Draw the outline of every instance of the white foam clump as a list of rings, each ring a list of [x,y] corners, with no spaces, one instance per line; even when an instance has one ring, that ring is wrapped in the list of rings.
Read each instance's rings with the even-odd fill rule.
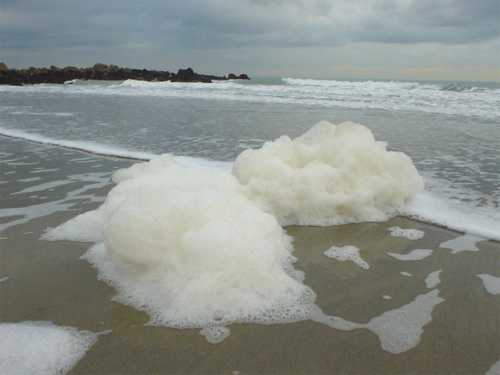
[[[415,249],[406,254],[401,254],[389,252],[387,254],[392,257],[401,261],[416,261],[421,260],[429,256],[433,253],[433,250],[429,249]]]
[[[420,295],[412,302],[397,309],[388,311],[377,317],[372,319],[366,324],[366,328],[377,334],[380,340],[383,350],[396,354],[404,352],[417,346],[420,341],[424,326],[432,321],[432,313],[435,306],[445,300],[439,297],[439,291],[436,289],[426,294]]]
[[[434,288],[438,285],[439,285],[441,281],[440,278],[440,274],[442,271],[443,270],[439,270],[429,273],[428,275],[425,279],[425,283],[427,288],[430,289]]]
[[[304,134],[294,139],[283,136],[272,142],[265,143],[261,149],[245,151],[239,155],[233,166],[233,173],[244,186],[246,194],[260,205],[265,211],[273,214],[282,225],[320,225],[325,226],[352,222],[373,221],[382,221],[395,214],[405,206],[406,202],[423,189],[423,181],[409,157],[405,153],[388,151],[385,143],[376,141],[372,133],[367,127],[351,122],[346,122],[336,125],[323,121],[314,126]]]
[[[44,375],[63,374],[69,371],[84,355],[97,340],[97,334],[86,331],[79,331],[73,328],[57,326],[49,322],[22,322],[20,323],[0,323],[0,373],[12,375],[28,375],[35,374]]]
[[[487,375],[500,375],[500,360],[491,366],[491,368],[484,374]]]
[[[49,238],[81,239],[77,232],[85,224],[85,237],[92,238],[90,227],[96,230],[93,239],[97,242],[84,257],[98,269],[100,278],[112,284],[118,291],[117,300],[148,312],[153,323],[181,328],[224,326],[233,322],[276,322],[302,320],[309,312],[315,297],[314,293],[299,280],[299,273],[294,270],[291,241],[274,217],[262,211],[244,195],[238,182],[231,174],[214,168],[180,166],[171,156],[164,156],[115,172],[113,179],[117,185],[111,190],[102,206],[92,213],[86,213],[55,229],[56,236],[48,234]]]
[[[324,255],[331,258],[341,261],[347,261],[347,260],[351,261],[361,268],[366,269],[370,268],[369,264],[360,256],[359,250],[356,246],[349,246],[337,247],[333,246],[324,252]]]
[[[222,326],[208,326],[210,327],[205,327],[201,329],[200,334],[205,337],[208,342],[213,344],[217,344],[221,342],[230,335],[230,329],[226,327]]]
[[[102,241],[104,237],[104,225],[103,208],[98,208],[97,210],[89,211],[75,217],[57,227],[51,229],[42,236],[42,239],[49,240],[69,240],[74,241],[95,242]]]
[[[419,295],[411,302],[398,308],[387,311],[380,315],[371,319],[366,323],[359,323],[353,322],[334,316],[327,316],[319,312],[312,319],[336,329],[348,331],[355,329],[365,328],[376,334],[380,341],[383,350],[392,353],[397,354],[405,352],[417,346],[420,341],[424,326],[432,321],[432,312],[436,306],[445,300],[439,296],[439,290],[435,289],[425,294]]]
[[[390,231],[390,235],[394,237],[402,237],[411,240],[416,240],[420,239],[424,237],[424,232],[420,230],[414,229],[405,229],[398,227],[391,227],[387,229]]]
[[[451,249],[453,255],[459,252],[468,251],[476,252],[480,250],[477,246],[478,242],[485,240],[484,238],[480,237],[470,234],[466,233],[455,238],[441,243],[439,247]]]
[[[478,274],[477,276],[481,279],[485,288],[489,294],[496,295],[500,294],[500,277],[496,277],[488,274]]]

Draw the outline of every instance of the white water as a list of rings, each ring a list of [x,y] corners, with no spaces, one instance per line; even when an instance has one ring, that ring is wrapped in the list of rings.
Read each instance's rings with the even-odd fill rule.
[[[428,84],[413,82],[315,80],[284,78],[281,83],[271,84],[256,84],[252,82],[224,81],[211,84],[197,83],[148,82],[131,80],[120,83],[77,82],[76,84],[66,85],[45,84],[21,87],[7,86],[0,86],[0,92],[45,93],[71,95],[132,96],[150,96],[176,98],[189,98],[260,103],[298,104],[302,105],[332,108],[339,107],[358,109],[378,109],[396,111],[413,111],[451,115],[476,116],[491,119],[500,117],[500,89],[481,87],[474,87],[464,90],[453,90],[439,84]]]

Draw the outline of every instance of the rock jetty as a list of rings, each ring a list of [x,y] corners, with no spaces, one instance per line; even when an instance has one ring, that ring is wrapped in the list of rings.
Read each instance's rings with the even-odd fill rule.
[[[60,84],[74,80],[125,80],[130,79],[148,81],[194,82],[204,82],[208,83],[219,80],[238,79],[248,80],[249,78],[247,74],[236,75],[231,73],[226,76],[221,76],[201,74],[195,73],[192,68],[180,69],[175,73],[167,71],[128,68],[98,63],[91,67],[81,68],[70,66],[62,68],[54,66],[47,68],[39,68],[31,67],[27,69],[9,69],[5,63],[0,62],[0,84],[10,85],[38,84],[43,83]]]

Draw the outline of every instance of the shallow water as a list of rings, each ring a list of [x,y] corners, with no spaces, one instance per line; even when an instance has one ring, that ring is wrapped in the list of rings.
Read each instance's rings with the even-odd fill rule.
[[[212,84],[150,83],[132,81],[107,83],[85,82],[74,85],[39,85],[24,87],[0,87],[0,133],[45,142],[61,143],[69,146],[101,152],[147,158],[152,154],[167,153],[219,160],[232,161],[244,149],[257,147],[284,134],[294,137],[300,135],[318,121],[325,119],[335,123],[350,120],[369,126],[379,141],[388,142],[390,149],[408,153],[425,178],[427,195],[422,197],[412,212],[426,220],[500,240],[500,170],[500,87],[494,83],[488,84],[351,81],[328,81],[277,79],[257,79],[249,82],[221,82]]]

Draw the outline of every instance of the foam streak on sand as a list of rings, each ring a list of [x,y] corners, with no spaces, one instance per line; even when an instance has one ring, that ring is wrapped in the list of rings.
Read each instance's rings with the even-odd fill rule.
[[[325,256],[335,259],[339,261],[345,261],[350,260],[358,266],[364,269],[369,269],[370,267],[368,263],[362,259],[359,253],[359,249],[353,246],[349,246],[337,247],[333,246],[324,252]]]
[[[410,240],[416,240],[420,239],[424,237],[424,232],[416,229],[405,229],[398,227],[392,227],[387,229],[389,230],[391,236],[396,237],[403,237]]]
[[[391,353],[398,354],[410,350],[418,345],[423,331],[423,327],[431,322],[434,307],[444,301],[439,295],[439,290],[435,289],[425,294],[419,295],[411,302],[396,309],[390,310],[378,316],[373,318],[366,324],[351,322],[338,317],[328,316],[317,310],[312,319],[318,322],[329,326],[336,329],[349,331],[355,329],[365,328],[371,331],[377,335],[381,343],[382,349]]]
[[[436,270],[438,271],[431,272],[425,279],[425,283],[427,288],[430,289],[434,288],[438,285],[439,285],[441,281],[440,278],[440,273],[443,271],[441,270]]]
[[[480,275],[476,275],[482,280],[484,286],[488,293],[493,294],[491,295],[496,295],[500,294],[500,277],[496,277],[488,274],[478,274]]]
[[[414,261],[421,260],[429,256],[433,253],[433,250],[427,249],[415,249],[406,254],[401,254],[389,252],[387,254],[396,259],[403,261]]]
[[[475,252],[480,250],[477,246],[477,243],[484,240],[483,238],[469,234],[465,234],[460,236],[459,236],[454,239],[443,242],[438,246],[443,248],[447,248],[452,250],[452,254],[457,254],[455,253],[466,251],[470,251]]]

